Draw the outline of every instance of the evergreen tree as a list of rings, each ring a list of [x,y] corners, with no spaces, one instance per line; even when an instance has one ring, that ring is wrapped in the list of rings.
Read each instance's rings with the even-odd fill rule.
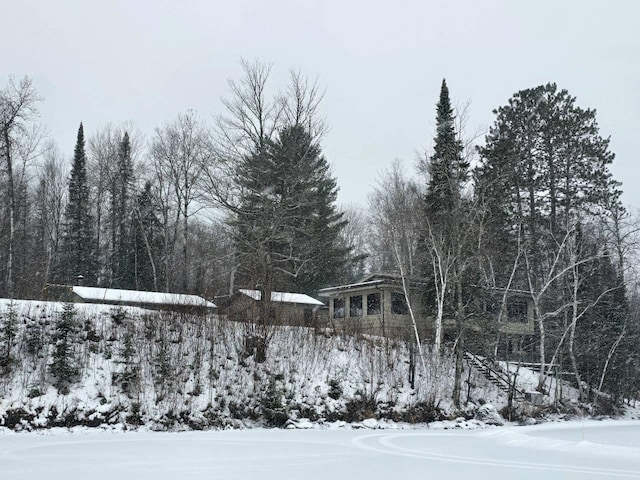
[[[607,254],[602,256],[602,243],[593,232],[582,232],[581,224],[588,224],[614,210],[620,211],[619,183],[612,179],[609,167],[614,157],[608,147],[609,141],[600,136],[594,110],[580,108],[566,90],[560,90],[552,83],[516,92],[506,105],[494,111],[496,119],[486,139],[486,146],[480,150],[482,164],[476,171],[476,194],[485,208],[485,227],[482,243],[486,271],[490,271],[496,285],[505,286],[512,280],[510,287],[527,289],[538,303],[536,317],[541,365],[560,337],[562,318],[566,319],[591,304],[588,311],[575,325],[576,342],[570,341],[569,356],[576,359],[576,375],[592,385],[605,362],[606,350],[614,345],[613,337],[620,334],[627,317],[621,278],[612,266]],[[580,284],[580,299],[575,296],[575,283]]]
[[[469,163],[463,157],[463,147],[455,128],[455,117],[449,96],[449,91],[444,78],[441,87],[440,97],[436,109],[436,135],[434,139],[434,153],[429,159],[427,167],[429,178],[426,195],[427,215],[437,223],[444,223],[453,213],[460,203],[462,189],[468,178]]]
[[[427,168],[429,178],[425,198],[425,213],[426,217],[424,239],[421,243],[426,252],[423,256],[424,262],[424,276],[431,279],[425,290],[425,299],[428,304],[435,305],[435,350],[439,353],[443,331],[443,319],[446,311],[456,319],[456,367],[454,383],[453,400],[456,405],[460,404],[461,379],[464,342],[465,296],[466,289],[465,280],[471,257],[469,245],[471,238],[470,205],[463,199],[463,188],[468,179],[469,163],[463,154],[463,147],[455,126],[455,115],[450,101],[448,87],[443,79],[436,111],[436,135],[434,139],[434,154],[428,159]]]
[[[16,307],[13,301],[10,301],[6,314],[0,316],[0,374],[10,371],[14,358],[12,354],[18,330],[18,323]]]
[[[55,330],[53,338],[54,346],[54,350],[52,356],[52,362],[49,367],[49,371],[54,381],[54,386],[63,394],[68,393],[70,385],[76,381],[79,372],[74,355],[74,347],[76,339],[77,326],[75,305],[68,303],[63,305],[63,311],[56,321]]]
[[[296,125],[282,130],[270,149],[270,154],[274,162],[275,176],[275,191],[290,214],[289,228],[292,233],[290,244],[280,245],[282,258],[290,255],[288,270],[297,272],[296,277],[287,279],[282,284],[282,289],[313,293],[322,287],[336,282],[344,271],[348,260],[349,248],[340,245],[340,233],[344,227],[343,213],[339,212],[335,204],[338,190],[336,180],[330,175],[330,167],[318,145],[314,144],[310,135],[302,126]]]
[[[337,191],[336,180],[330,175],[328,163],[307,131],[301,126],[284,127],[275,141],[265,141],[265,145],[256,154],[241,160],[236,175],[242,194],[241,203],[232,222],[235,228],[238,252],[241,262],[240,281],[250,284],[259,284],[264,291],[289,290],[313,293],[323,286],[336,281],[343,270],[348,259],[349,250],[339,246],[339,234],[345,223],[335,205]]]
[[[159,210],[156,199],[152,190],[151,182],[147,181],[142,192],[138,195],[134,210],[136,219],[133,235],[133,248],[135,259],[133,263],[135,267],[135,288],[141,290],[158,291],[158,279],[161,273],[158,269],[161,267],[160,254],[162,250],[161,223],[158,217]]]
[[[593,305],[578,322],[576,326],[576,361],[582,380],[593,388],[598,388],[608,353],[620,336],[626,334],[629,311],[625,287],[608,254],[597,256],[594,250],[598,247],[591,243],[588,254],[596,258],[582,267],[585,271],[585,279],[580,289],[580,305]],[[628,344],[624,342],[617,345],[607,369],[603,389],[616,395],[624,393],[622,378],[626,375],[624,365],[634,351],[627,348]]]
[[[594,110],[580,108],[566,90],[558,90],[556,85],[552,83],[520,91],[513,95],[508,104],[494,111],[496,120],[487,137],[485,147],[480,149],[482,163],[477,172],[477,191],[487,206],[496,239],[504,236],[501,232],[513,232],[513,225],[522,225],[528,241],[540,248],[541,237],[548,233],[556,237],[571,229],[578,216],[597,214],[619,202],[619,184],[612,179],[609,168],[614,156],[608,149],[609,140],[600,137]]]
[[[81,122],[78,132],[69,184],[68,202],[65,210],[64,219],[62,245],[62,254],[63,262],[60,269],[62,273],[62,281],[71,282],[77,275],[82,275],[90,285],[96,281],[95,243],[93,221],[89,208],[89,192],[87,180],[85,146],[83,127]]]
[[[134,250],[131,231],[133,220],[133,212],[131,198],[131,192],[133,185],[133,168],[129,135],[126,131],[118,147],[117,168],[112,180],[111,193],[112,245],[111,272],[111,282],[114,287],[131,289],[135,287],[135,275]]]

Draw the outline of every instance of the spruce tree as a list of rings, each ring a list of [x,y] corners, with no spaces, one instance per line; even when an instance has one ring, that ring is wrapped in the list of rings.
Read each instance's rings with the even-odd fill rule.
[[[111,283],[114,287],[131,289],[135,287],[134,247],[132,241],[132,233],[133,213],[131,197],[131,192],[133,185],[133,167],[129,134],[125,132],[118,148],[117,167],[115,174],[112,180],[111,194],[112,244],[111,273]]]
[[[134,208],[136,220],[134,224],[133,235],[133,244],[135,272],[135,289],[154,291],[158,289],[157,280],[160,274],[161,263],[159,254],[162,250],[162,244],[161,223],[158,216],[159,208],[153,192],[151,183],[147,181],[142,191],[137,197],[136,204]]]
[[[468,177],[469,163],[463,157],[463,147],[455,127],[455,115],[450,101],[448,88],[445,80],[443,79],[438,103],[436,109],[436,135],[434,139],[434,154],[429,158],[427,169],[429,176],[426,197],[427,214],[437,222],[444,222],[454,211],[459,206],[463,186]]]
[[[70,385],[76,381],[79,371],[74,353],[77,329],[76,312],[74,304],[68,303],[63,305],[63,310],[56,322],[54,336],[53,335],[54,348],[52,356],[52,362],[49,367],[49,371],[53,379],[53,383],[60,393],[65,394],[69,392]]]
[[[435,350],[439,353],[442,337],[442,324],[445,312],[449,312],[456,320],[456,368],[454,381],[453,400],[456,405],[460,404],[462,365],[464,342],[465,299],[468,283],[466,278],[471,256],[469,252],[471,226],[468,203],[463,199],[463,190],[468,178],[469,164],[463,154],[463,145],[456,130],[454,113],[449,96],[449,91],[445,80],[443,80],[436,110],[436,134],[434,140],[434,151],[427,164],[428,181],[425,198],[425,231],[422,246],[425,250],[423,265],[424,276],[433,280],[425,287],[425,301],[435,306]]]
[[[83,276],[90,285],[96,282],[95,244],[93,220],[90,213],[89,196],[86,167],[85,143],[82,123],[81,122],[78,132],[69,184],[68,201],[64,215],[62,246],[62,254],[63,262],[61,266],[62,276],[62,281],[71,282],[79,275]]]
[[[596,258],[582,267],[584,271],[584,281],[580,286],[580,305],[593,305],[576,324],[576,354],[577,364],[582,380],[593,388],[598,387],[608,353],[620,336],[625,336],[629,319],[628,303],[626,297],[626,289],[607,252],[601,256],[596,256],[597,245],[591,243],[590,250],[586,254]],[[625,374],[624,364],[634,355],[627,342],[622,342],[616,348],[607,368],[603,389],[615,395],[625,394],[621,380]]]
[[[18,318],[16,310],[16,306],[12,300],[8,306],[6,314],[0,315],[0,375],[10,371],[15,359],[12,354],[18,331]]]

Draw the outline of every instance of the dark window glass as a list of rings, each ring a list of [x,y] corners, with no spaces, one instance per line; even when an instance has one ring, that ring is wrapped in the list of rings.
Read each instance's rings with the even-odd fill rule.
[[[373,293],[367,295],[367,315],[373,315],[381,313],[381,300],[380,293]]]
[[[344,298],[334,298],[333,301],[333,317],[336,318],[344,318],[345,316],[345,302]]]
[[[394,314],[399,314],[404,315],[408,313],[408,307],[403,293],[392,292],[391,297],[391,312]]]
[[[362,316],[363,312],[362,295],[355,296],[350,296],[350,317],[355,317]]]
[[[512,300],[507,303],[507,317],[509,322],[528,323],[528,312],[527,305],[526,301],[520,300]]]
[[[500,304],[495,302],[496,301],[491,301],[486,304],[486,311],[487,313],[492,315],[496,315],[499,313],[500,309]]]

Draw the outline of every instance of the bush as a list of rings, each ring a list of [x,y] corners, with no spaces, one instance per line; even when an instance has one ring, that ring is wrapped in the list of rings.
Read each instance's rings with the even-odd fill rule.
[[[276,378],[272,377],[266,387],[263,391],[260,400],[261,409],[268,426],[275,427],[282,427],[286,424],[288,417],[287,407],[284,402],[286,395],[286,390],[278,385]]]
[[[339,399],[342,395],[343,394],[343,390],[340,383],[337,379],[330,379],[328,383],[329,387],[328,396],[333,399],[335,400]]]

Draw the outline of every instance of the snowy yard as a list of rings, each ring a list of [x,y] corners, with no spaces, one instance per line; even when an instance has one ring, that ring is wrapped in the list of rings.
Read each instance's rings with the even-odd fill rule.
[[[425,429],[421,430],[256,430],[173,433],[131,432],[125,433],[79,430],[72,434],[47,431],[41,434],[0,431],[0,478],[28,480],[37,479],[61,480],[86,479],[279,479],[351,479],[384,480],[404,478],[447,479],[585,479],[640,478],[640,423],[625,421],[592,422],[550,423],[531,427],[507,427],[484,430],[462,431]]]

